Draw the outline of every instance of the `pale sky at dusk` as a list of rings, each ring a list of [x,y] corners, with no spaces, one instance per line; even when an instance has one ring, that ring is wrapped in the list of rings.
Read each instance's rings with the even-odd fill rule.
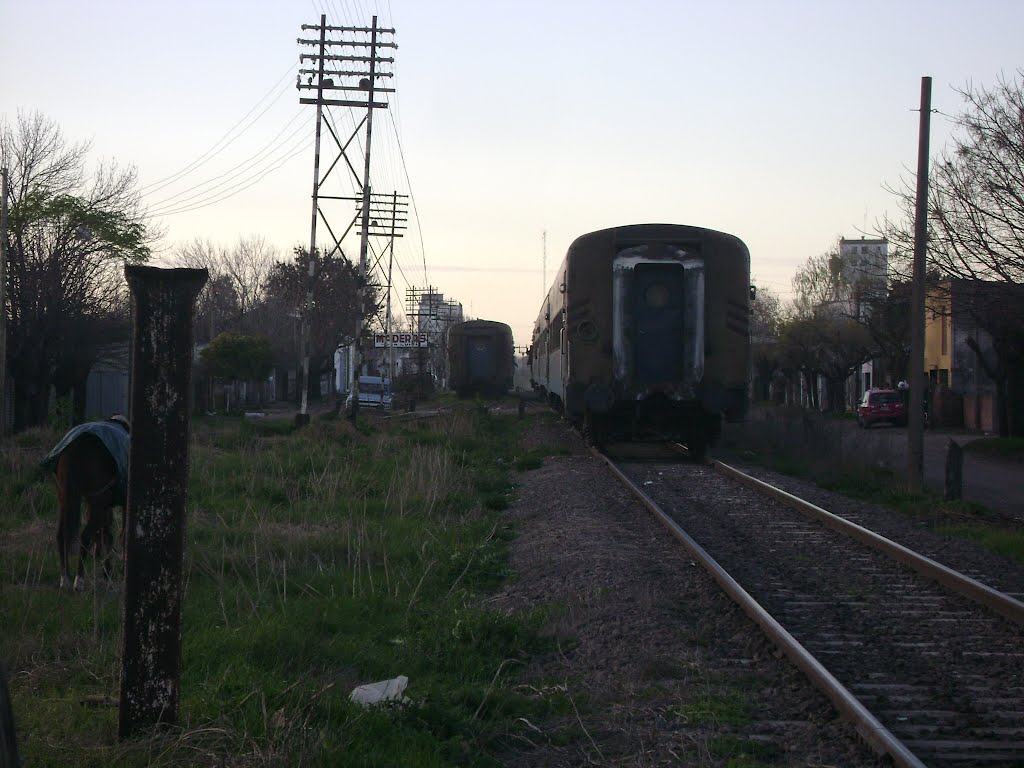
[[[510,323],[518,345],[525,345],[543,293],[542,233],[547,232],[547,276],[550,280],[571,240],[589,231],[628,223],[663,222],[707,226],[739,236],[750,247],[754,282],[786,296],[794,271],[806,260],[897,210],[885,189],[916,163],[920,77],[933,77],[933,108],[950,115],[962,108],[954,86],[991,85],[1023,64],[1024,1],[700,2],[639,0],[627,3],[568,1],[345,0],[153,3],[101,0],[88,3],[7,1],[0,8],[3,119],[12,121],[18,110],[39,111],[59,124],[70,141],[92,140],[95,156],[137,166],[149,212],[165,228],[164,255],[197,236],[230,247],[240,236],[263,235],[286,255],[309,240],[315,106],[300,106],[295,86],[302,23],[368,26],[373,15],[397,32],[391,109],[374,112],[372,188],[376,192],[411,193],[414,208],[407,237],[397,246],[396,301],[402,304],[408,287],[433,285],[477,317]],[[949,120],[937,113],[932,122],[933,155],[948,138]],[[327,217],[343,230],[355,207],[337,202]],[[323,193],[353,195],[348,177],[340,174]],[[348,136],[353,115],[334,107],[334,121]],[[355,236],[345,241],[347,255],[359,258]]]

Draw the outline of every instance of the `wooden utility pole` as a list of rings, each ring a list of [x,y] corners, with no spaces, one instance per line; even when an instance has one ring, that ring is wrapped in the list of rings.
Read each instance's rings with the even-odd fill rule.
[[[6,368],[7,326],[6,303],[6,278],[8,258],[8,236],[7,232],[8,220],[9,179],[7,168],[1,168],[0,173],[2,177],[2,203],[0,203],[0,434],[7,434],[9,430],[7,403]]]
[[[341,242],[361,217],[358,300],[359,314],[353,334],[352,377],[353,421],[358,407],[358,386],[361,351],[362,324],[365,313],[365,288],[367,281],[367,257],[370,222],[370,168],[373,109],[387,108],[388,103],[375,101],[375,96],[395,91],[377,83],[379,79],[392,77],[392,73],[380,70],[382,64],[393,64],[394,58],[379,56],[379,49],[397,49],[396,43],[379,40],[381,36],[394,35],[394,30],[377,27],[377,16],[373,17],[370,28],[334,26],[327,25],[325,15],[321,15],[319,25],[302,25],[303,30],[316,29],[320,39],[298,39],[299,45],[316,45],[317,53],[300,53],[300,65],[308,60],[317,64],[316,69],[299,69],[297,84],[299,90],[316,90],[316,98],[300,98],[300,104],[315,104],[317,108],[317,134],[310,257],[310,281],[312,285],[313,255],[315,251],[315,228],[317,217],[322,217],[334,241],[334,246],[325,258],[341,250]],[[357,216],[340,237],[336,237],[320,206],[320,200],[346,198],[319,194],[319,190],[343,157],[361,191],[361,206]],[[347,142],[342,143],[328,124],[339,153],[323,177],[319,180],[319,140],[323,106],[340,106],[366,108],[366,114]],[[364,124],[366,128],[362,179],[357,176],[345,151]],[[368,55],[328,54],[334,45],[344,49],[367,49]],[[356,95],[341,99],[325,98],[326,91],[341,91]],[[359,69],[332,68],[343,63],[350,64]],[[303,416],[306,406],[304,393],[303,411],[296,420]],[[311,305],[311,294],[307,303],[307,315]],[[308,352],[303,366],[308,369]],[[308,342],[308,324],[304,324]]]
[[[910,386],[908,425],[908,487],[911,492],[919,492],[923,489],[924,459],[923,441],[924,419],[924,389],[926,385],[924,365],[925,311],[925,285],[927,241],[927,211],[931,98],[931,77],[922,77],[921,83],[916,203],[911,308],[911,338],[909,382]]]
[[[308,257],[307,291],[301,327],[303,362],[302,390],[300,411],[295,420],[297,425],[302,426],[309,422],[308,406],[311,338],[311,324],[316,258],[316,234],[318,215],[319,169],[320,159],[322,113],[323,107],[323,80],[325,53],[326,15],[321,15],[320,26],[316,107],[317,105],[314,154],[314,171],[313,175],[311,229]]]
[[[394,351],[391,335],[391,297],[395,239],[403,236],[403,232],[406,227],[407,217],[408,195],[401,195],[396,191],[389,196],[374,196],[379,199],[372,200],[374,218],[370,226],[378,230],[370,234],[386,234],[380,229],[385,229],[382,219],[385,216],[390,229],[386,233],[388,240],[387,252],[388,258],[386,289],[386,311],[384,321],[388,362],[388,377],[394,387]],[[381,206],[390,198],[390,209]]]

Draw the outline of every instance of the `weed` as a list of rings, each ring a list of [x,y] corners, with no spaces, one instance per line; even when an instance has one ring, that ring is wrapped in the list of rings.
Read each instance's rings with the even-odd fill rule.
[[[23,434],[0,445],[0,500],[6,510],[0,547],[0,627],[0,655],[8,665],[24,757],[34,765],[318,764],[493,765],[487,752],[528,722],[566,705],[557,698],[529,696],[518,689],[515,677],[530,654],[546,650],[542,614],[510,615],[487,608],[483,598],[508,578],[508,545],[514,533],[496,514],[513,498],[519,421],[462,407],[414,428],[366,418],[356,430],[345,419],[317,420],[298,431],[289,420],[202,417],[193,421],[183,615],[180,727],[118,744],[116,709],[79,705],[83,695],[117,696],[120,667],[120,596],[99,589],[85,596],[58,592],[53,534],[54,484],[38,480],[34,466],[58,436],[49,430]],[[409,676],[409,705],[363,710],[347,700],[354,686],[399,675]]]

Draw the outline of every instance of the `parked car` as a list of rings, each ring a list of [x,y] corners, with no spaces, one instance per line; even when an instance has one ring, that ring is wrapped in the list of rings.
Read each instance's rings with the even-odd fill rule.
[[[865,392],[858,407],[857,424],[862,428],[869,428],[877,423],[886,422],[899,426],[905,426],[907,422],[907,415],[905,403],[902,393],[896,390],[886,389],[873,389]]]
[[[390,380],[375,376],[359,376],[359,407],[386,408],[392,408],[392,398],[390,384]],[[346,398],[345,404],[346,412],[350,413],[352,405],[352,392],[350,391]]]

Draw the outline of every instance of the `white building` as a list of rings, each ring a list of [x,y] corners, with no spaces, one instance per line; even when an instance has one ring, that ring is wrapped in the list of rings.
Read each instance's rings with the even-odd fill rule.
[[[867,319],[875,305],[885,300],[888,286],[888,239],[870,239],[863,237],[856,239],[840,238],[839,242],[839,253],[841,264],[841,296],[837,297],[845,315],[860,320]],[[853,387],[848,387],[847,397],[855,408],[860,393],[873,387],[881,386],[882,382],[875,380],[875,360],[862,364],[858,378]]]

